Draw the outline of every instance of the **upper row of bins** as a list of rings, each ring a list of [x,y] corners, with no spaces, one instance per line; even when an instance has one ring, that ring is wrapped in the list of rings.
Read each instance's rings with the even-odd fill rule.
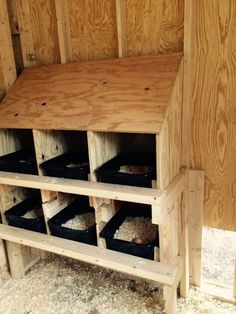
[[[104,163],[99,165],[95,171],[97,180],[102,182],[119,184],[144,187],[152,187],[152,180],[156,180],[156,148],[154,135],[132,134],[119,133],[118,140],[117,139],[115,145],[119,146],[119,153],[114,157]],[[43,161],[39,166],[44,175],[56,177],[84,180],[88,180],[88,175],[90,172],[87,136],[86,132],[53,131],[63,133],[63,138],[66,143],[62,143],[66,148],[66,152],[54,158],[45,156],[43,152],[41,158]],[[22,139],[22,149],[13,153],[4,155],[0,157],[0,171],[6,171],[19,173],[36,174],[38,173],[34,148],[33,137],[30,141]],[[102,153],[99,150],[97,154]],[[105,149],[109,149],[109,146]]]

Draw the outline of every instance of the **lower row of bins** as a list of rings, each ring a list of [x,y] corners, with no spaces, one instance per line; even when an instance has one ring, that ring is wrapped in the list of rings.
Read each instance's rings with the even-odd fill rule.
[[[154,258],[154,247],[159,246],[158,231],[157,226],[151,224],[151,206],[131,203],[124,203],[122,208],[113,216],[100,233],[100,237],[105,238],[107,248],[113,250],[153,260]],[[48,225],[50,229],[51,234],[55,236],[93,245],[97,245],[95,215],[94,208],[89,206],[89,201],[87,197],[79,197],[72,203],[57,214],[48,221]],[[23,201],[5,212],[5,215],[9,225],[42,233],[46,233],[46,228],[42,210],[40,198],[34,197]],[[83,216],[84,219],[79,222],[79,227],[75,224]],[[143,229],[139,227],[142,222]],[[126,234],[124,240],[124,234],[128,231],[128,235]],[[133,221],[137,222],[136,226]]]

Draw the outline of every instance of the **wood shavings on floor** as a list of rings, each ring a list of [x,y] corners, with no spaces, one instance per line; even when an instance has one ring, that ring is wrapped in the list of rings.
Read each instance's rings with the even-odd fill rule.
[[[10,279],[4,286],[0,288],[0,314],[81,314],[155,314],[164,313],[163,309],[162,288],[158,284],[134,278],[66,258],[58,257],[51,254],[48,259],[41,261],[30,270],[24,278],[20,279]],[[236,307],[231,304],[218,302],[202,294],[195,290],[191,290],[189,299],[178,299],[178,313],[199,313],[206,314],[225,313],[230,314],[236,312]]]
[[[233,287],[234,274],[236,251],[236,232],[228,231],[219,229],[204,227],[203,230],[203,268],[202,272],[203,278],[209,281],[230,286]]]

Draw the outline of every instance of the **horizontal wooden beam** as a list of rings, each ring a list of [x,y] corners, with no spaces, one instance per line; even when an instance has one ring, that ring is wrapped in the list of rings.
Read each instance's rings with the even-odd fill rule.
[[[52,177],[13,173],[0,171],[0,184],[25,187],[66,193],[98,197],[111,199],[116,200],[140,203],[145,204],[155,205],[159,204],[161,192],[159,190],[148,188],[135,187],[112,184],[104,183],[92,182],[77,180],[57,178]]]
[[[201,283],[200,292],[207,294],[212,297],[218,300],[225,302],[236,304],[236,298],[232,296],[232,288],[228,287],[230,286],[222,285],[218,285],[214,283],[208,281],[204,281]]]
[[[99,266],[100,266],[124,273],[159,282],[166,285],[172,286],[176,284],[176,278],[178,278],[179,271],[177,266],[172,266],[138,257],[93,246],[48,235],[0,224],[0,238],[12,242],[32,247],[51,252],[68,257]]]

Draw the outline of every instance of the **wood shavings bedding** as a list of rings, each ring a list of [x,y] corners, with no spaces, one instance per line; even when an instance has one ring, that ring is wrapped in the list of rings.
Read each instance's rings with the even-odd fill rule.
[[[122,173],[130,174],[134,174],[138,175],[139,174],[143,174],[143,175],[147,174],[153,170],[153,168],[149,166],[141,166],[127,165],[124,165],[120,166],[119,172]]]
[[[121,225],[114,235],[114,239],[117,239],[141,244],[142,243],[144,244],[151,243],[156,239],[157,235],[157,226],[153,225],[150,218],[140,217],[127,217],[123,223]]]
[[[87,314],[158,314],[164,313],[163,308],[163,304],[162,287],[156,283],[134,278],[84,263],[72,260],[68,258],[60,257],[50,254],[48,259],[41,261],[28,272],[26,276],[21,279],[11,279],[2,287],[0,287],[0,314],[76,314],[80,313]],[[197,289],[190,289],[190,293],[187,299],[178,299],[178,314],[236,314],[236,306],[232,304],[217,301],[210,297],[200,293]]]
[[[64,227],[75,230],[87,230],[92,227],[95,223],[95,214],[90,212],[89,213],[85,213],[77,215],[75,215],[75,217],[62,224],[62,227]]]
[[[87,162],[81,162],[79,163],[70,163],[65,166],[68,168],[79,168],[84,167],[89,165],[89,163]]]
[[[39,208],[35,208],[29,211],[27,211],[24,215],[20,216],[27,219],[36,219],[42,217],[43,214],[42,209],[41,207],[37,207]]]

